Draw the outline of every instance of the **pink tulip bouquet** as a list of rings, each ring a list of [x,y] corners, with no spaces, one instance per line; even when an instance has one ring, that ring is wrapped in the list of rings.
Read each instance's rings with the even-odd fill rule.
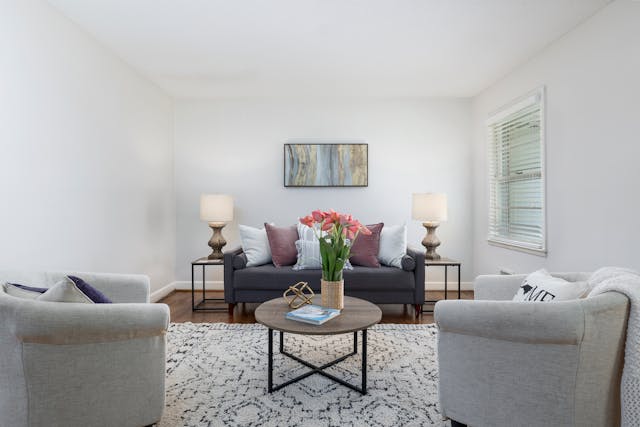
[[[355,219],[351,215],[338,213],[332,210],[325,212],[316,209],[312,214],[299,219],[301,223],[313,228],[320,244],[320,252],[322,259],[322,278],[326,281],[338,281],[342,280],[343,269],[346,261],[349,259],[351,247],[359,233],[367,235],[371,234],[370,230]]]

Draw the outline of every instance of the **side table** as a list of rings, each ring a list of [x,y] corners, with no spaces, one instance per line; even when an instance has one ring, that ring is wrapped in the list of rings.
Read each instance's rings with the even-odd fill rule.
[[[192,311],[227,311],[227,307],[204,307],[206,303],[211,301],[224,303],[224,298],[206,298],[205,289],[205,270],[207,266],[219,266],[224,265],[223,259],[208,259],[208,257],[203,257],[191,262],[191,281]],[[194,271],[196,266],[202,266],[202,300],[196,304],[195,299],[195,279]]]
[[[448,299],[448,267],[457,267],[458,272],[457,291],[457,299],[461,299],[461,262],[448,258],[443,257],[437,260],[433,260],[425,259],[425,267],[428,271],[428,267],[435,266],[439,266],[444,267],[445,276],[444,279],[445,294],[444,299]],[[426,304],[435,304],[438,300],[426,300],[423,302]],[[423,305],[421,311],[422,312],[432,313],[434,310],[425,310]]]

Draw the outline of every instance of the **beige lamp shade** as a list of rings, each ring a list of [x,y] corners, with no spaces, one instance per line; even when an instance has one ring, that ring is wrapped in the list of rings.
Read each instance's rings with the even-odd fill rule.
[[[220,222],[221,223],[233,221],[233,199],[231,196],[222,194],[202,194],[200,198],[200,219],[212,223]]]
[[[447,221],[447,198],[446,194],[440,193],[421,193],[419,194],[413,194],[412,203],[412,217],[414,220],[434,222]]]

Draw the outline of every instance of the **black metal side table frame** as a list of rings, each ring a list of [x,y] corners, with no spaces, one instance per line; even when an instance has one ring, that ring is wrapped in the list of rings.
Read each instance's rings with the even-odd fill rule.
[[[221,307],[205,307],[206,302],[213,302],[224,303],[224,298],[206,298],[205,283],[205,268],[208,266],[217,266],[224,265],[224,261],[220,259],[211,260],[206,257],[203,257],[196,260],[191,263],[191,285],[192,307],[192,311],[209,311],[207,312],[227,311],[227,306]],[[196,304],[195,299],[195,276],[194,271],[196,266],[202,266],[202,300]]]
[[[444,281],[444,285],[445,289],[444,294],[444,299],[448,299],[448,267],[457,267],[458,272],[457,291],[457,299],[461,299],[461,262],[447,258],[442,258],[438,260],[425,260],[425,268],[432,266],[440,266],[444,267],[445,276]],[[435,304],[438,300],[425,300],[420,313],[433,313],[433,310],[424,310],[424,304]]]
[[[317,366],[294,355],[284,350],[284,331],[279,331],[280,338],[279,347],[279,352],[284,355],[294,360],[311,369],[311,370],[299,376],[278,385],[273,385],[273,329],[268,328],[268,392],[271,393],[310,376],[317,373],[338,383],[364,395],[367,395],[367,329],[362,329],[362,378],[360,387],[349,383],[331,374],[324,370],[339,363],[358,353],[358,344],[357,331],[353,332],[354,336],[353,352],[349,353],[323,365]]]

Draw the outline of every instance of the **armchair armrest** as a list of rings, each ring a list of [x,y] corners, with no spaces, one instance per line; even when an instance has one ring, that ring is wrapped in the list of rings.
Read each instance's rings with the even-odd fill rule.
[[[168,306],[164,304],[91,304],[46,302],[26,300],[13,304],[14,314],[12,327],[16,338],[22,342],[59,345],[66,344],[79,344],[129,340],[131,339],[164,335],[168,329],[170,315]]]
[[[115,303],[148,303],[150,300],[150,280],[148,276],[137,274],[90,273],[79,272],[77,273],[67,273],[80,277],[88,283],[93,286],[104,294]]]
[[[499,340],[515,342],[551,344],[576,344],[582,341],[584,333],[585,316],[583,306],[579,301],[566,301],[542,303],[503,301],[487,301],[449,300],[437,302],[434,309],[434,317],[440,331]]]

